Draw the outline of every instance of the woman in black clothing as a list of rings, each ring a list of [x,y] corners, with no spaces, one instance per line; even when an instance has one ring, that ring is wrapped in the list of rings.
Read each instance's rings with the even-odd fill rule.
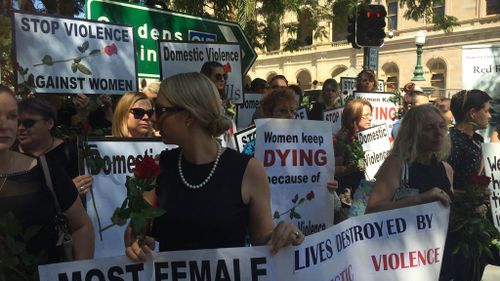
[[[164,142],[179,145],[177,149],[163,152],[160,157],[160,174],[158,178],[156,192],[146,198],[152,205],[156,205],[166,210],[165,215],[154,220],[150,234],[160,241],[160,251],[196,249],[208,249],[230,247],[241,247],[245,245],[245,237],[248,230],[253,245],[271,244],[273,253],[290,244],[299,245],[304,239],[303,234],[291,223],[281,222],[275,227],[272,220],[269,185],[265,170],[258,160],[243,155],[233,150],[221,147],[216,138],[230,127],[230,120],[223,115],[222,103],[215,85],[204,75],[197,73],[186,73],[173,76],[162,82],[155,107],[156,121]],[[144,260],[154,244],[152,239],[146,239],[148,246],[140,247],[129,226],[125,235],[126,253],[132,260]]]

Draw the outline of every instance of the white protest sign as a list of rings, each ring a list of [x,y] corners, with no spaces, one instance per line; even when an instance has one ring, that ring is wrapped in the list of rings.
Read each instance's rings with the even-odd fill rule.
[[[387,124],[392,130],[392,124],[396,118],[395,115],[398,109],[394,103],[389,100],[394,94],[388,93],[374,93],[358,92],[354,93],[355,98],[363,99],[364,100],[369,101],[373,108],[371,125],[374,126],[382,124]]]
[[[363,148],[365,159],[366,168],[365,173],[367,180],[373,180],[380,167],[389,154],[391,148],[390,135],[391,137],[390,131],[387,125],[383,124],[384,125],[379,125],[360,132],[358,134],[358,139],[361,144]]]
[[[321,232],[308,236],[300,246],[284,248],[274,256],[270,255],[270,246],[205,250],[179,251],[154,253],[152,259],[144,263],[133,263],[126,256],[44,265],[39,267],[40,281],[101,280],[146,281],[154,280],[159,281],[184,280],[188,281],[211,280],[293,281],[316,280],[350,281],[357,280],[411,281],[438,280],[444,249],[448,225],[449,209],[444,207],[438,202],[376,213],[352,218]]]
[[[256,119],[257,130],[255,152],[255,157],[261,161],[266,169],[268,175],[271,191],[271,206],[274,218],[289,221],[295,224],[304,234],[308,235],[325,229],[333,224],[333,197],[326,188],[327,182],[333,180],[334,172],[334,158],[331,125],[327,122],[319,121],[282,119]]]
[[[345,104],[345,99],[350,96],[353,96],[354,92],[354,91],[356,88],[356,77],[341,77],[340,80],[340,88],[342,95],[342,103]]]
[[[341,108],[338,108],[326,111],[323,112],[323,120],[331,122],[332,128],[332,133],[335,135],[341,128],[341,118],[344,107]]]
[[[307,110],[305,106],[299,106],[297,109],[295,116],[295,119],[300,120],[308,120]]]
[[[225,92],[229,100],[237,104],[243,103],[243,88],[241,60],[241,49],[239,44],[233,43],[186,42],[171,41],[159,41],[160,59],[160,68],[162,80],[177,74],[191,72],[200,72],[201,68],[204,63],[209,61],[218,62],[223,65],[225,74],[227,74]]]
[[[492,178],[489,187],[492,193],[490,198],[493,221],[496,227],[500,232],[500,143],[483,143],[482,148],[483,158],[485,170],[485,175]]]
[[[236,118],[236,123],[238,128],[244,128],[249,127],[252,121],[252,117],[256,109],[260,107],[260,102],[264,94],[258,93],[244,93],[244,103],[237,105]]]
[[[137,90],[137,75],[135,57],[135,46],[134,35],[132,27],[90,21],[29,14],[14,12],[13,26],[15,57],[19,67],[17,74],[17,86],[22,89],[27,87],[38,93],[53,93],[118,94]]]
[[[500,90],[500,78],[498,74],[500,73],[500,66],[497,61],[500,61],[500,45],[473,45],[469,46],[463,46],[462,55],[462,89],[480,89],[492,95]]]
[[[377,92],[385,92],[385,84],[384,80],[378,80],[377,87]]]
[[[244,149],[246,144],[250,141],[255,139],[256,135],[256,126],[254,125],[242,130],[235,133],[234,136],[237,151],[242,152]]]
[[[125,188],[126,176],[132,175],[135,170],[135,161],[146,156],[157,157],[163,150],[172,148],[175,146],[168,146],[159,140],[140,140],[125,138],[123,139],[111,139],[89,140],[88,142],[92,155],[98,155],[103,159],[105,164],[99,171],[94,170],[87,174],[93,174],[93,197],[88,192],[87,201],[87,212],[93,224],[95,236],[95,253],[94,257],[110,257],[123,255],[125,250],[123,238],[125,227],[114,226],[102,232],[100,230],[112,224],[111,217],[116,208],[120,207],[126,196],[126,186]],[[97,211],[93,208],[95,203]]]

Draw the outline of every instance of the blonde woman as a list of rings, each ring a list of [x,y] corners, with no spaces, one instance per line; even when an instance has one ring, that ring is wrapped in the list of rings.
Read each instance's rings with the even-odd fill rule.
[[[138,93],[130,92],[123,95],[117,104],[113,117],[112,128],[112,133],[113,137],[147,137],[152,136],[152,119],[154,112],[151,100],[143,93]]]
[[[162,152],[160,159],[161,172],[157,180],[157,187],[154,193],[146,199],[152,204],[165,209],[167,213],[153,221],[151,235],[160,242],[160,251],[199,249],[208,249],[244,246],[248,231],[253,245],[263,245],[270,244],[273,252],[292,244],[297,245],[303,242],[304,236],[292,223],[280,222],[276,227],[272,220],[269,185],[266,173],[262,165],[255,159],[228,148],[223,148],[215,138],[228,129],[231,124],[230,120],[223,115],[222,103],[215,85],[204,74],[194,73],[185,73],[172,76],[162,82],[155,107],[156,119],[164,143],[177,144],[179,148]],[[126,253],[132,260],[145,260],[154,245],[152,238],[146,239],[148,245],[141,248],[128,227],[125,235]]]

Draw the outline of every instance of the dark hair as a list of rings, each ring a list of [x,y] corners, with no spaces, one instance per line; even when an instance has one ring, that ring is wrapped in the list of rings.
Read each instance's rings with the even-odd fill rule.
[[[252,92],[256,92],[261,93],[263,92],[265,88],[269,87],[269,85],[266,80],[265,80],[261,78],[255,78],[251,83],[250,89]]]
[[[302,88],[298,85],[292,84],[294,85],[290,85],[287,87],[295,92],[295,95],[299,96],[298,106],[300,106],[302,104],[303,98],[304,92],[303,94]]]
[[[2,84],[0,84],[0,92],[6,92],[8,93],[14,97],[15,95],[12,89]]]
[[[51,130],[51,134],[54,135],[56,129],[57,123],[57,111],[48,101],[35,97],[20,101],[18,105],[18,112],[21,113],[25,112],[42,116],[46,120],[52,119],[54,124]]]
[[[272,87],[273,82],[279,79],[280,79],[284,80],[287,86],[288,86],[288,81],[284,75],[277,75],[273,76],[270,80],[269,83]]]
[[[468,112],[472,109],[479,110],[484,107],[484,104],[492,99],[486,92],[476,89],[471,90],[463,90],[455,94],[451,99],[450,108],[454,117],[456,122],[463,122],[465,119]]]
[[[279,102],[283,100],[289,101],[294,100],[295,102],[295,95],[294,91],[289,88],[278,88],[273,90],[269,93],[265,95],[264,95],[261,101],[261,107],[265,117],[271,117],[273,112],[275,108],[278,103]]]
[[[356,82],[356,90],[358,90],[362,87],[360,87],[361,83],[361,78],[363,75],[367,75],[370,81],[374,82],[374,89],[372,89],[372,90],[376,89],[377,85],[377,79],[374,72],[373,71],[368,69],[364,69],[357,75]]]
[[[207,61],[209,62],[205,62],[202,66],[200,72],[201,73],[210,78],[211,77],[213,68],[220,67],[224,68],[223,67],[223,65],[221,63],[213,61]]]

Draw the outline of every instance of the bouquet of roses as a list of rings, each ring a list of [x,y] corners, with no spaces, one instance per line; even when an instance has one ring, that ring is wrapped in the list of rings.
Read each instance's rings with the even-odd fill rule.
[[[452,232],[460,230],[459,239],[453,253],[462,252],[464,256],[469,257],[473,262],[473,269],[472,271],[477,278],[473,280],[481,280],[479,258],[484,254],[492,258],[491,246],[497,246],[500,250],[500,233],[486,216],[487,208],[484,204],[485,200],[485,192],[492,178],[484,176],[472,175],[467,181],[464,191],[455,204],[452,204],[451,210],[450,227]]]
[[[127,176],[125,185],[127,189],[127,196],[120,207],[115,209],[111,219],[113,224],[103,229],[104,230],[114,225],[125,225],[129,219],[132,230],[135,235],[140,237],[146,225],[149,220],[161,216],[166,212],[163,209],[154,207],[144,200],[143,195],[144,191],[151,191],[155,186],[157,176],[159,175],[160,169],[158,165],[152,157],[147,156],[142,160],[137,160],[134,175],[132,176]]]
[[[355,165],[360,171],[364,171],[366,169],[366,165],[365,161],[364,152],[361,144],[357,138],[354,134],[346,134],[340,133],[336,138],[335,136],[333,142],[338,147],[340,154],[338,155],[344,155],[347,165]]]

